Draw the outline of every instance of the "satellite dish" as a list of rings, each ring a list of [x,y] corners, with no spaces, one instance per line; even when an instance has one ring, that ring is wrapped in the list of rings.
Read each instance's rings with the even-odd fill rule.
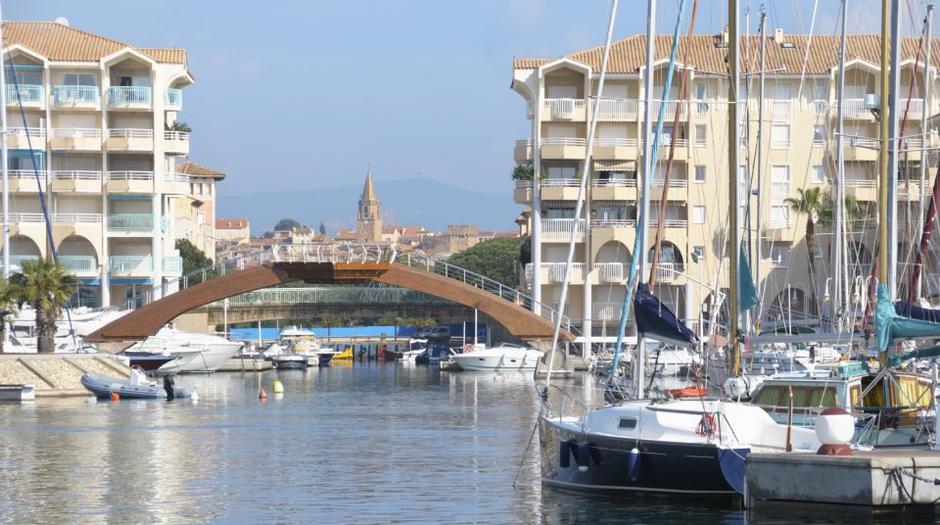
[[[61,17],[58,17],[53,21],[57,24],[62,25],[68,27],[70,26],[69,20],[67,18],[63,17],[59,16]]]

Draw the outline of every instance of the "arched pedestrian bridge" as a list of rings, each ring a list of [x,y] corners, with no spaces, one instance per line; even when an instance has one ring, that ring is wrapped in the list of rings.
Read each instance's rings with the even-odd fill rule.
[[[188,287],[185,276],[176,286],[182,288],[138,308],[85,337],[92,342],[125,341],[141,340],[156,333],[160,328],[180,315],[194,309],[228,297],[281,284],[300,281],[312,284],[346,284],[374,282],[418,291],[478,310],[502,325],[509,333],[526,341],[546,341],[552,338],[556,313],[544,305],[535,303],[526,294],[476,274],[439,261],[407,257],[404,262],[396,262],[394,253],[385,258],[379,248],[374,255],[364,247],[358,261],[354,260],[354,249],[317,246],[317,256],[305,260],[279,260],[277,249],[273,253],[273,260],[265,262],[262,257],[252,258],[255,266],[239,263],[241,269],[217,271],[218,276],[209,279],[203,270],[201,282]],[[570,328],[561,330],[560,339],[567,341],[574,340]],[[563,328],[569,324],[563,320]]]

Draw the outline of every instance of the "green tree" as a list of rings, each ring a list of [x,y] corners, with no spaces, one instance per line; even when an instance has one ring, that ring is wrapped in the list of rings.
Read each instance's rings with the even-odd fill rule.
[[[318,228],[319,234],[325,236],[327,233],[327,229],[325,223],[321,221]]]
[[[54,339],[56,332],[56,321],[61,312],[63,306],[67,304],[77,284],[77,279],[62,266],[51,260],[42,259],[34,261],[24,261],[21,266],[21,271],[11,275],[8,292],[12,300],[19,306],[28,304],[34,307],[36,318],[38,353],[54,353]]]
[[[174,131],[190,133],[193,132],[191,128],[187,123],[180,121],[176,121],[171,125],[167,127],[168,131]]]
[[[7,325],[12,321],[16,314],[17,310],[16,298],[12,293],[14,288],[7,281],[0,279],[0,353],[3,353],[5,350],[3,345],[6,338]]]
[[[530,163],[525,164],[520,164],[515,166],[512,171],[512,180],[533,180],[534,176],[534,166]]]
[[[811,292],[812,296],[811,301],[815,312],[819,312],[817,299],[815,257],[817,250],[817,242],[815,232],[816,224],[823,215],[827,213],[827,209],[831,209],[831,205],[827,204],[827,198],[822,193],[820,188],[803,189],[799,187],[799,198],[787,198],[783,201],[796,213],[807,215],[805,230],[805,239],[807,250],[809,274],[812,285]]]
[[[274,227],[274,231],[290,231],[296,228],[302,228],[302,225],[297,221],[293,219],[289,218],[284,218],[277,222]]]
[[[183,276],[192,272],[213,266],[213,262],[206,256],[204,252],[194,245],[187,239],[177,239],[175,243],[175,247],[179,252],[183,262]]]
[[[453,255],[446,262],[482,275],[509,287],[518,287],[518,266],[520,255],[520,250],[523,240],[519,238],[498,238],[482,242],[462,252]]]

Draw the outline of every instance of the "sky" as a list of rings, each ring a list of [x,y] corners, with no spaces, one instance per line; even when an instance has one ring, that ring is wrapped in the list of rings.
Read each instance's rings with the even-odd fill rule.
[[[141,47],[184,47],[196,83],[184,90],[184,108],[179,118],[194,128],[190,160],[223,170],[228,176],[217,188],[222,211],[226,196],[361,184],[368,166],[372,167],[378,189],[399,179],[428,176],[461,188],[496,193],[511,201],[512,142],[530,135],[523,100],[510,89],[512,57],[554,57],[603,43],[611,3],[599,0],[323,0],[250,2],[207,0],[5,0],[3,18],[21,21],[51,20],[64,15],[74,27]],[[809,32],[816,6],[815,34],[837,33],[838,0],[739,0],[755,14],[762,3],[768,4],[768,28],[782,27],[788,33]],[[646,0],[621,0],[614,34],[617,39],[646,31]],[[880,6],[877,0],[850,0],[849,32],[878,32]],[[716,33],[726,24],[725,0],[700,0],[696,33]],[[678,0],[659,0],[657,32],[670,33],[675,23]],[[902,1],[906,27],[923,18],[926,0]],[[488,214],[488,202],[475,202],[482,218]],[[750,21],[756,33],[757,14]],[[510,229],[514,217],[505,217]]]

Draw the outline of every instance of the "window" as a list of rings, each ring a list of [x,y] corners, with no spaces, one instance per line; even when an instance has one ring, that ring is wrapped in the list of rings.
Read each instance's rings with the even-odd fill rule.
[[[813,146],[821,146],[825,144],[826,136],[826,129],[824,125],[814,125],[813,130]]]
[[[819,165],[812,167],[812,177],[811,182],[813,183],[820,184],[825,182],[826,176],[825,170],[824,166]]]
[[[773,124],[771,127],[771,148],[784,149],[790,147],[790,126],[787,124]]]
[[[695,205],[697,206],[693,206],[692,221],[693,224],[705,224],[705,219],[706,213],[705,206]]]
[[[695,262],[699,262],[704,259],[705,251],[705,246],[693,246],[691,253],[692,260]]]
[[[694,173],[694,181],[698,183],[704,183],[706,176],[706,165],[696,165]]]
[[[789,84],[777,84],[774,86],[772,103],[773,111],[773,118],[777,120],[784,120],[789,117],[791,92]]]
[[[818,80],[813,85],[813,100],[823,101],[828,100],[828,89],[826,84],[824,81]]]
[[[698,147],[703,147],[707,145],[707,129],[706,125],[702,124],[695,124],[695,145]]]
[[[96,86],[94,74],[82,73],[67,73],[62,75],[62,84],[70,86]]]
[[[128,87],[133,86],[133,78],[130,76],[121,76],[119,79],[119,86],[124,87]]]
[[[697,111],[700,113],[706,113],[709,109],[709,105],[706,101],[708,97],[707,82],[699,80],[694,83],[694,99],[700,101],[697,105]]]
[[[636,428],[637,424],[637,419],[633,417],[625,417],[620,419],[618,428],[623,429],[632,429]]]
[[[771,207],[770,222],[769,226],[773,229],[780,229],[789,226],[789,216],[790,210],[785,201],[789,194],[789,166],[785,165],[776,165],[771,167],[771,186],[770,201]]]
[[[561,208],[551,207],[546,209],[545,217],[548,219],[574,219],[574,208]]]
[[[771,246],[771,266],[777,268],[786,267],[789,265],[790,247],[786,245],[776,243]]]
[[[547,168],[547,179],[575,179],[575,166],[552,166]]]

